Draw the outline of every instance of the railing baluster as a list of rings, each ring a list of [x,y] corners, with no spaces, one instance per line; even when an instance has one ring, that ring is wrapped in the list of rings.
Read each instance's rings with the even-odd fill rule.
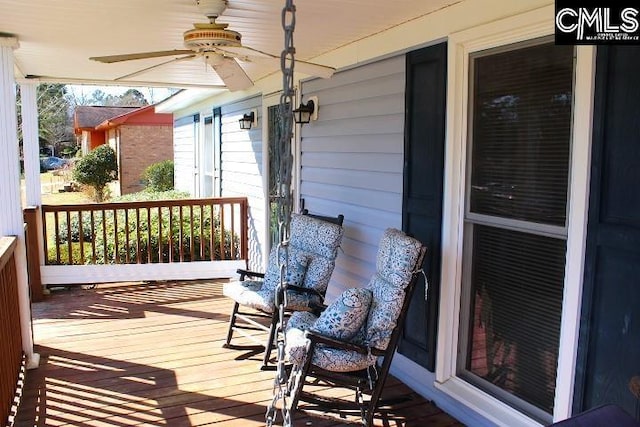
[[[102,221],[103,243],[104,263],[107,264],[109,263],[107,248],[108,244],[107,238],[107,234],[106,227],[107,229],[106,218],[106,209],[102,209],[101,211],[102,215]]]
[[[232,202],[231,207],[231,235],[232,236],[236,233],[236,204]],[[230,254],[233,257],[235,257],[236,251],[234,238],[232,237],[231,236],[231,243],[229,245],[231,251]]]
[[[53,215],[54,215],[55,227],[55,234],[56,258],[57,264],[61,264],[60,249],[60,241],[59,234],[60,230],[59,217],[59,212],[54,212]]]
[[[200,255],[199,260],[204,260],[205,254],[205,240],[206,238],[204,232],[204,218],[205,214],[204,210],[204,206],[205,205],[201,204],[199,205],[200,211]]]
[[[169,246],[168,250],[169,258],[169,263],[173,263],[173,206],[169,206],[169,231],[168,242]]]
[[[118,225],[117,210],[115,207],[113,210],[114,236],[114,255],[115,263],[118,264],[120,263],[119,254],[119,248],[118,229]]]
[[[221,235],[220,240],[220,260],[225,260],[226,257],[224,247],[225,249],[225,239],[226,235],[225,224],[225,204],[221,204],[220,207],[219,213],[220,217],[220,231]]]
[[[73,265],[73,257],[72,253],[73,251],[72,247],[71,228],[71,218],[70,211],[66,211],[66,215],[67,237],[67,246],[68,250],[67,257],[69,265]]]
[[[83,215],[83,211],[79,209],[78,214],[79,234],[80,256],[80,264],[85,264],[84,242],[84,236]]]
[[[191,223],[190,232],[190,261],[194,261],[194,251],[195,253],[194,244],[194,229],[193,225],[194,215],[194,207],[195,206],[191,205],[189,206],[190,212],[190,225]]]
[[[152,254],[151,245],[151,214],[150,207],[146,207],[147,217],[147,261],[148,263],[152,263],[152,259],[151,252]]]
[[[90,213],[91,228],[91,232],[92,240],[91,238],[92,256],[92,263],[95,264],[96,262],[96,247],[95,242],[96,238],[95,227],[95,215],[94,210],[91,210]]]
[[[184,238],[183,217],[183,207],[184,206],[180,205],[179,210],[179,240],[180,258],[180,262],[184,262]]]
[[[128,209],[124,209],[125,221],[125,263],[128,264],[130,263],[130,256],[129,252],[130,248],[129,229],[129,213],[128,215],[129,210]]]
[[[210,249],[209,261],[213,261],[215,258],[215,230],[216,230],[214,218],[214,209],[215,205],[214,202],[210,202],[209,206],[210,208],[210,234],[209,251]]]
[[[140,226],[140,210],[141,209],[137,208],[135,209],[136,215],[136,256],[137,264],[141,264],[141,250],[140,245],[141,247]]]
[[[159,206],[158,209],[158,260],[159,264],[164,262],[163,255],[163,246],[162,225],[162,207]]]

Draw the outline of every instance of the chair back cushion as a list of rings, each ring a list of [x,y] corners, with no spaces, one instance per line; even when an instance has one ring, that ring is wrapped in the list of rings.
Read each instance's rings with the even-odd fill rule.
[[[422,244],[417,240],[396,229],[387,229],[384,233],[379,246],[376,263],[377,270],[367,286],[372,292],[372,301],[369,312],[366,329],[363,335],[355,338],[363,344],[382,350],[387,348],[405,299],[406,289],[412,278],[414,272],[422,266],[416,265],[421,253]]]
[[[313,289],[324,296],[334,268],[337,252],[343,236],[343,228],[339,225],[304,215],[292,214],[290,228],[290,243],[288,249],[288,270],[286,278],[291,285]],[[278,255],[277,245],[271,251],[264,279],[263,291],[274,291],[281,280],[279,266],[284,259],[284,250]]]

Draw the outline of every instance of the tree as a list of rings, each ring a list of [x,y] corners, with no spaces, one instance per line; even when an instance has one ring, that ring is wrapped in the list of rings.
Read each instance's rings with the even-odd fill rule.
[[[116,155],[113,149],[109,146],[105,144],[98,147],[91,151],[77,162],[74,168],[73,176],[76,181],[82,184],[91,186],[95,191],[95,201],[99,203],[104,200],[104,191],[107,184],[117,179],[118,169]]]
[[[66,85],[62,84],[43,83],[38,85],[37,90],[37,99],[39,134],[41,145],[52,145],[57,148],[62,143],[73,141],[72,110],[72,105],[69,98]],[[18,129],[20,145],[21,147],[23,142],[22,129],[22,119],[20,86],[18,86],[17,93],[18,121]]]
[[[129,106],[133,106],[140,107],[149,105],[149,104],[145,97],[139,90],[131,88],[118,97],[115,97],[113,106],[120,106],[124,107]]]

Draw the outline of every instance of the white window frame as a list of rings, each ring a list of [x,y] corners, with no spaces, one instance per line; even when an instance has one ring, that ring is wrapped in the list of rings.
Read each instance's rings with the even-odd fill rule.
[[[462,288],[464,212],[465,208],[468,105],[469,101],[469,75],[470,55],[475,52],[551,35],[554,33],[554,6],[551,5],[528,12],[449,35],[448,51],[447,128],[442,235],[442,260],[441,293],[435,386],[498,425],[513,427],[520,426],[540,426],[541,424],[457,376],[458,339]],[[568,230],[563,303],[553,420],[560,420],[571,416],[579,328],[587,222],[592,119],[595,65],[595,47],[580,46],[576,49],[572,139],[572,149],[570,163],[568,213]]]

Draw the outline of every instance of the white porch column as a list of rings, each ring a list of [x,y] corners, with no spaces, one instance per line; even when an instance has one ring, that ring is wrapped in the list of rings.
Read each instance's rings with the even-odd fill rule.
[[[23,349],[27,357],[27,367],[32,368],[38,367],[39,355],[34,353],[31,323],[31,313],[27,272],[27,263],[22,210],[20,195],[20,178],[15,86],[13,50],[18,47],[18,40],[13,37],[0,37],[0,169],[2,176],[0,183],[0,235],[18,237],[18,244],[15,252],[19,297],[20,320],[23,345]]]
[[[41,187],[40,174],[39,151],[39,131],[37,101],[37,82],[20,82],[22,123],[23,141],[23,152],[26,190],[26,206],[41,206]]]

